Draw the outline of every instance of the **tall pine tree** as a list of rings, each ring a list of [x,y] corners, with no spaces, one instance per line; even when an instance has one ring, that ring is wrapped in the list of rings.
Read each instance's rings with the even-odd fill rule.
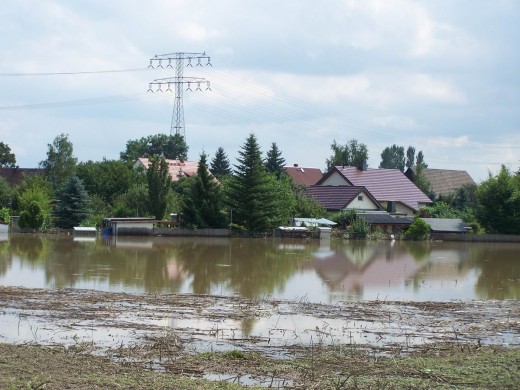
[[[271,180],[262,161],[261,152],[256,138],[254,134],[250,134],[239,153],[238,163],[235,167],[235,174],[229,182],[228,191],[228,203],[232,210],[232,222],[242,226],[250,231],[259,232],[265,232],[273,228],[273,214],[276,208],[275,193],[272,192]]]
[[[214,157],[211,162],[211,166],[210,170],[213,175],[220,181],[224,176],[230,175],[232,172],[229,161],[228,157],[224,151],[223,147],[219,147],[216,152]]]
[[[79,226],[89,215],[89,199],[88,194],[81,180],[76,176],[72,176],[60,191],[57,198],[57,204],[54,213],[54,215],[57,219],[56,223],[59,228],[69,229],[75,226]]]
[[[209,173],[207,163],[207,155],[202,152],[198,166],[197,176],[192,179],[191,190],[186,197],[183,208],[182,215],[183,223],[190,227],[199,228],[221,228],[225,226],[225,218],[222,213],[223,201],[223,195],[220,186],[215,181],[212,175]]]
[[[279,180],[281,176],[285,171],[285,160],[282,156],[281,152],[278,148],[276,143],[272,142],[271,149],[267,152],[267,156],[265,164],[267,171],[273,173]]]

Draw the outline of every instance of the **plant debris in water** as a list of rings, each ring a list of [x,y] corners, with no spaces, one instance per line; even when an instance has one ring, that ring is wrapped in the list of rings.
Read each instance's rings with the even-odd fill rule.
[[[0,388],[71,388],[237,388],[248,386],[279,388],[460,388],[520,388],[520,305],[518,301],[422,302],[347,302],[330,305],[301,301],[255,300],[238,297],[195,295],[163,295],[112,293],[72,289],[50,290],[0,287],[0,342],[9,343],[0,345]],[[87,376],[88,364],[93,368]]]

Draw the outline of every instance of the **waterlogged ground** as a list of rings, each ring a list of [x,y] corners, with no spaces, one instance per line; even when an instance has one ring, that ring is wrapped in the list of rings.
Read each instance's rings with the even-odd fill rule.
[[[427,347],[434,348],[445,345],[479,348],[489,345],[517,350],[520,346],[520,303],[516,301],[427,302],[386,302],[382,301],[342,302],[335,304],[317,304],[304,301],[258,300],[237,297],[182,294],[165,295],[112,293],[89,290],[67,289],[53,290],[0,287],[0,343],[31,344],[60,347],[70,351],[87,351],[98,356],[105,356],[118,363],[131,363],[157,371],[170,372],[218,381],[240,378],[239,384],[284,387],[296,385],[293,377],[261,376],[254,364],[245,370],[243,362],[233,367],[227,362],[222,365],[203,365],[189,357],[203,353],[252,354],[266,358],[291,361],[315,348],[326,349],[345,348],[376,358],[408,356]]]

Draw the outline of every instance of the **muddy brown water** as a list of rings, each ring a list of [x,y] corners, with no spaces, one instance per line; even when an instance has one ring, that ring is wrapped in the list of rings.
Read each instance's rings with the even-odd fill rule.
[[[455,300],[520,299],[520,244],[441,242],[364,241],[213,238],[122,237],[94,238],[63,236],[12,235],[0,237],[0,285],[33,288],[71,288],[133,293],[176,293],[205,294],[254,298],[302,300],[318,303],[334,303],[342,301],[379,300],[398,301],[437,301],[442,302]]]
[[[84,349],[112,357],[117,361],[140,362],[158,370],[171,370],[171,362],[188,353],[212,351],[255,351],[277,358],[292,357],[299,349],[317,346],[361,348],[374,355],[397,355],[409,353],[426,344],[465,343],[476,346],[489,344],[520,348],[520,244],[380,241],[370,242],[268,239],[132,237],[89,238],[14,234],[0,238],[0,343],[33,343]],[[236,378],[228,372],[210,372],[208,379]],[[263,385],[257,380],[249,384]]]

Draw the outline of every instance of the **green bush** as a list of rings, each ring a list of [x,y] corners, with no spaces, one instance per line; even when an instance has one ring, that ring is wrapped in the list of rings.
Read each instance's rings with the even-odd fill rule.
[[[19,226],[22,228],[39,229],[43,224],[45,217],[42,208],[38,202],[32,201],[27,208],[20,213]]]
[[[370,231],[370,224],[362,218],[355,218],[352,223],[351,225],[353,236],[354,238],[361,239],[365,239],[368,235]]]
[[[420,218],[416,218],[414,221],[406,231],[405,234],[405,238],[415,240],[426,240],[429,236],[430,230],[430,226],[425,221]]]
[[[0,208],[0,222],[7,223],[11,222],[10,221],[10,218],[9,209],[5,208]]]

